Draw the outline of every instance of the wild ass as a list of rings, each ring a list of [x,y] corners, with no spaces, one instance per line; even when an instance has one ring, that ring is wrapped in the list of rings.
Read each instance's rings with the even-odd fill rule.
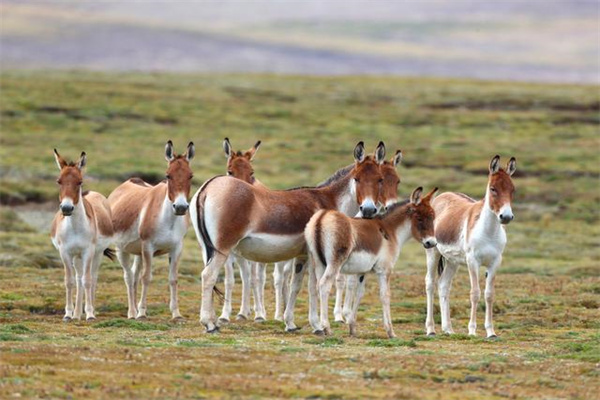
[[[239,266],[242,283],[242,298],[240,310],[237,316],[237,320],[244,320],[249,318],[251,310],[250,303],[250,297],[251,289],[254,293],[254,300],[255,320],[261,321],[266,319],[266,313],[264,303],[264,290],[266,265],[262,263],[256,263],[248,261],[241,257],[235,257],[232,253],[224,265],[225,267],[225,288],[224,303],[221,315],[218,320],[224,323],[229,322],[232,309],[232,296],[234,281],[233,263],[235,258]],[[252,161],[262,142],[258,140],[255,145],[245,152],[239,151],[234,151],[228,138],[224,138],[223,147],[227,161],[227,175],[241,180],[252,185],[263,186],[254,176],[254,170],[252,165]]]
[[[231,252],[244,258],[260,262],[272,262],[297,258],[296,275],[301,274],[307,257],[303,232],[306,224],[312,215],[319,209],[336,209],[354,216],[360,209],[364,216],[370,217],[376,214],[380,187],[383,181],[379,166],[385,155],[385,147],[381,141],[373,157],[365,155],[364,145],[361,141],[354,149],[355,163],[338,171],[322,186],[311,188],[300,188],[283,191],[277,191],[251,185],[238,179],[220,176],[210,179],[197,191],[192,200],[191,216],[197,238],[202,250],[205,267],[202,273],[202,300],[200,320],[209,333],[219,329],[214,311],[212,293],[220,269]],[[287,317],[291,315],[293,324],[293,305],[289,301],[286,307]],[[297,291],[302,282],[295,279]]]
[[[189,163],[195,153],[194,144],[190,142],[185,153],[181,155],[174,154],[173,143],[169,139],[165,148],[165,157],[168,163],[165,181],[153,186],[138,178],[132,178],[117,187],[108,198],[111,206],[118,260],[124,270],[124,277],[128,295],[128,318],[147,318],[147,294],[152,275],[152,257],[168,253],[169,260],[170,309],[173,319],[182,319],[178,306],[177,289],[178,263],[182,252],[183,240],[189,226],[189,220],[187,213],[189,207],[188,198],[193,175]],[[140,301],[136,308],[137,288],[141,273],[142,288]],[[130,264],[130,255],[134,255],[134,262]],[[140,269],[140,257],[143,265]]]
[[[492,318],[495,274],[502,261],[502,254],[507,240],[504,225],[510,223],[514,217],[511,206],[515,188],[511,178],[516,169],[516,161],[514,157],[509,160],[505,170],[501,169],[499,162],[500,158],[497,154],[490,162],[488,182],[484,200],[477,201],[461,193],[442,193],[432,203],[436,213],[435,229],[438,247],[427,251],[427,272],[426,279],[427,305],[426,331],[428,335],[435,335],[433,312],[435,269],[438,268],[439,278],[438,286],[442,324],[442,331],[449,334],[454,333],[450,318],[449,296],[453,278],[460,264],[466,264],[469,271],[471,286],[470,298],[471,302],[471,313],[468,327],[469,335],[476,335],[476,308],[480,298],[479,269],[484,264],[487,268],[486,276],[485,299],[486,307],[485,326],[488,337],[495,337]]]
[[[397,167],[401,163],[403,155],[401,150],[397,150],[394,156],[388,161],[384,161],[380,166],[383,177],[383,184],[381,188],[380,196],[381,202],[384,207],[382,212],[386,212],[388,207],[398,202],[398,188],[400,181],[400,177],[397,171]],[[357,283],[358,276],[354,275],[339,274],[336,278],[336,295],[334,311],[334,317],[336,322],[344,322],[344,315],[350,312],[353,296]],[[343,306],[342,310],[342,298],[344,297]],[[344,287],[346,288],[345,294]]]
[[[389,338],[395,337],[392,324],[390,309],[390,277],[403,245],[412,237],[421,242],[426,249],[437,246],[434,234],[434,220],[435,214],[429,200],[437,190],[436,188],[422,198],[422,187],[413,190],[410,201],[401,202],[390,206],[386,214],[370,219],[351,218],[334,210],[323,210],[316,213],[306,226],[305,235],[310,257],[309,268],[309,321],[316,334],[330,334],[330,327],[328,313],[328,297],[335,278],[339,273],[359,276],[360,282],[348,323],[351,335],[355,334],[356,312],[364,291],[364,274],[372,272],[378,275],[383,314],[383,323]],[[320,299],[320,320],[317,310]]]
[[[103,254],[112,259],[112,253],[108,248],[113,232],[110,207],[106,198],[97,192],[82,193],[83,169],[86,164],[86,153],[82,152],[80,158],[77,162],[66,162],[54,148],[54,156],[60,172],[57,182],[60,187],[60,205],[51,226],[51,235],[52,243],[59,252],[65,271],[66,303],[64,321],[81,318],[83,306],[83,295],[85,290],[85,311],[87,320],[95,319],[94,304],[99,268]],[[75,306],[73,306],[73,289],[76,284],[76,295]]]

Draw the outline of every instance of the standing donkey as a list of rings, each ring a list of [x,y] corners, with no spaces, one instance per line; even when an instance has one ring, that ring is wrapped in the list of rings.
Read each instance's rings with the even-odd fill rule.
[[[421,242],[426,249],[435,248],[434,225],[435,214],[430,204],[431,198],[438,188],[436,188],[422,198],[422,187],[414,190],[409,201],[398,203],[390,206],[387,213],[372,219],[351,218],[334,210],[323,210],[316,213],[306,226],[305,235],[311,261],[309,265],[309,321],[316,334],[330,334],[330,326],[328,316],[328,297],[333,283],[338,273],[360,276],[359,292],[354,297],[353,309],[348,322],[351,336],[355,334],[356,312],[364,291],[364,274],[373,272],[378,275],[383,314],[383,323],[389,338],[395,337],[392,324],[390,309],[390,277],[403,245],[412,237]],[[318,297],[320,301],[320,320],[317,313]]]
[[[264,291],[264,277],[265,264],[250,262],[241,257],[237,257],[230,255],[225,265],[225,291],[223,308],[219,321],[223,323],[229,322],[232,309],[232,297],[234,282],[234,258],[237,262],[240,270],[240,275],[242,282],[242,298],[240,310],[237,316],[237,320],[244,320],[249,318],[251,310],[250,303],[250,296],[251,290],[254,290],[254,299],[255,319],[258,321],[266,319],[266,314],[264,306],[264,301],[261,295]],[[227,175],[239,179],[252,185],[262,185],[254,176],[252,161],[262,142],[258,140],[255,145],[245,152],[239,151],[234,151],[228,138],[224,138],[223,147],[227,160]]]
[[[169,253],[170,310],[174,320],[183,318],[179,311],[177,293],[177,269],[183,246],[183,239],[189,226],[188,210],[189,206],[188,200],[193,174],[189,164],[195,153],[194,143],[190,142],[185,153],[181,155],[174,154],[173,144],[169,139],[165,148],[165,157],[167,161],[166,180],[154,186],[150,185],[138,178],[132,178],[117,187],[109,196],[119,262],[124,270],[124,278],[128,294],[128,318],[147,318],[147,294],[152,275],[152,257]],[[139,305],[135,304],[140,273],[142,289]],[[131,265],[129,259],[131,254],[135,256]],[[140,269],[140,257],[143,267]]]
[[[388,161],[384,161],[380,167],[383,177],[383,184],[380,190],[380,198],[383,205],[383,212],[386,212],[388,207],[394,204],[398,201],[398,187],[400,183],[400,177],[397,171],[397,167],[401,163],[403,155],[401,150],[397,150],[394,156]],[[352,302],[352,298],[357,282],[358,277],[355,275],[338,274],[336,278],[336,295],[334,311],[334,317],[336,322],[344,322],[345,318],[343,315],[349,313]],[[344,296],[343,306],[342,310],[342,302]],[[344,294],[344,287],[347,289]]]
[[[438,289],[440,302],[442,331],[448,334],[454,333],[450,318],[449,296],[453,278],[460,264],[466,264],[469,271],[471,286],[470,298],[471,302],[471,313],[468,327],[469,335],[476,335],[476,309],[480,298],[479,275],[479,268],[483,265],[487,266],[485,293],[486,312],[485,317],[485,326],[488,337],[495,337],[492,318],[495,274],[502,261],[502,254],[507,241],[504,225],[510,223],[514,217],[511,206],[515,189],[511,177],[516,170],[516,161],[514,157],[509,160],[505,170],[500,168],[500,158],[497,154],[490,162],[488,182],[484,199],[477,201],[461,193],[442,193],[432,203],[436,213],[435,229],[438,246],[427,251],[427,272],[426,279],[427,305],[426,331],[428,335],[435,335],[433,312],[435,270],[437,266],[439,276]]]
[[[60,187],[60,205],[51,226],[51,235],[52,243],[59,252],[65,271],[66,303],[64,321],[81,318],[83,306],[83,295],[85,290],[85,311],[87,320],[95,319],[94,304],[99,268],[103,254],[112,259],[112,253],[108,248],[113,232],[110,207],[106,198],[97,192],[82,193],[83,169],[86,164],[86,153],[82,152],[78,162],[66,162],[54,148],[54,156],[60,172],[57,182]],[[76,301],[73,307],[73,289],[76,283]]]
[[[385,155],[385,146],[380,142],[374,157],[365,155],[364,145],[361,141],[354,149],[355,164],[340,170],[323,185],[315,188],[300,188],[284,191],[276,191],[263,187],[258,187],[230,177],[217,176],[209,180],[197,191],[192,200],[191,215],[196,235],[202,250],[205,267],[202,273],[202,300],[200,320],[209,333],[218,330],[212,295],[219,272],[231,252],[245,258],[261,262],[274,262],[298,257],[295,274],[301,274],[307,257],[303,231],[306,224],[312,215],[320,209],[336,209],[354,216],[360,209],[364,216],[371,217],[376,213],[380,187],[383,181],[379,166]],[[293,305],[291,301],[286,305],[286,325],[293,321]],[[295,280],[296,295],[300,288],[301,279]]]

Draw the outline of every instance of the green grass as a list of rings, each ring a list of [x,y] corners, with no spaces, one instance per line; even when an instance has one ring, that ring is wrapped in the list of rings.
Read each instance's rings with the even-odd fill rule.
[[[147,398],[257,397],[370,398],[592,398],[598,394],[600,275],[600,236],[599,213],[600,143],[597,87],[518,84],[451,80],[350,77],[344,78],[283,77],[263,75],[154,75],[69,72],[7,72],[1,77],[0,197],[0,289],[0,397]],[[301,292],[296,313],[301,331],[286,335],[281,322],[230,322],[217,336],[206,335],[198,320],[201,263],[200,252],[191,231],[185,238],[179,276],[181,312],[188,318],[183,323],[170,323],[167,257],[156,258],[148,301],[148,321],[128,321],[122,269],[105,259],[100,272],[96,321],[63,323],[64,301],[63,268],[48,236],[49,223],[56,208],[57,191],[53,147],[70,159],[84,150],[89,154],[86,187],[106,194],[133,173],[158,181],[165,174],[164,143],[171,138],[180,152],[190,139],[196,143],[194,191],[209,177],[226,171],[220,142],[227,135],[236,150],[249,148],[258,138],[264,142],[254,162],[257,179],[274,188],[315,184],[351,161],[354,144],[364,139],[370,149],[383,139],[390,155],[399,147],[404,151],[400,192],[405,197],[418,185],[465,192],[477,198],[483,194],[488,162],[494,154],[517,157],[515,221],[507,227],[509,241],[496,282],[495,322],[499,340],[483,338],[483,307],[478,310],[479,337],[467,336],[470,282],[463,267],[453,283],[451,310],[456,335],[442,335],[436,306],[437,337],[425,337],[424,252],[416,242],[406,244],[391,281],[393,323],[398,339],[386,339],[375,278],[369,279],[357,326],[357,337],[349,337],[346,326],[333,324],[333,336],[314,337],[307,323],[306,290]],[[266,296],[268,316],[273,317],[274,296],[269,277]],[[234,292],[234,311],[239,305],[239,282]]]

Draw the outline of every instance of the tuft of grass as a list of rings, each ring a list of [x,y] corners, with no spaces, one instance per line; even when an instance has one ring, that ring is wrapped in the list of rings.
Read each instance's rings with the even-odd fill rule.
[[[368,341],[366,346],[375,347],[417,347],[415,340],[405,340],[397,338],[393,338],[389,339],[376,339]]]
[[[111,319],[111,320],[99,322],[94,324],[94,328],[129,328],[134,330],[143,331],[152,331],[154,330],[165,331],[170,329],[170,326],[166,324],[146,322],[139,321],[126,319]]]

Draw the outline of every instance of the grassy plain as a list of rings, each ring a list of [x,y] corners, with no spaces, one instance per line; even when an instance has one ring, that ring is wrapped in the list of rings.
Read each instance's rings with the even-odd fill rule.
[[[67,398],[154,398],[263,397],[348,398],[597,398],[600,387],[600,300],[599,255],[600,103],[597,87],[364,77],[332,78],[283,77],[263,75],[155,75],[66,72],[12,72],[1,74],[0,199],[0,397]],[[497,281],[496,321],[498,340],[484,340],[482,311],[479,338],[466,337],[469,303],[467,273],[459,271],[453,291],[452,314],[457,335],[425,338],[424,252],[416,242],[407,245],[394,273],[392,312],[398,339],[387,340],[382,328],[376,285],[371,281],[359,315],[359,337],[349,339],[344,326],[335,326],[332,338],[312,337],[306,321],[306,292],[302,292],[297,314],[302,331],[286,335],[280,322],[233,322],[215,336],[206,335],[198,322],[201,258],[192,231],[187,234],[180,274],[180,302],[187,322],[176,324],[169,322],[166,259],[157,259],[149,299],[149,321],[126,321],[126,295],[119,265],[106,261],[100,273],[97,322],[61,322],[64,305],[63,270],[47,234],[57,195],[52,147],[73,158],[83,150],[89,154],[86,188],[108,193],[121,181],[135,174],[154,182],[162,179],[165,167],[163,145],[170,138],[181,151],[190,139],[197,144],[194,187],[225,168],[220,142],[227,135],[236,149],[250,147],[258,138],[264,142],[255,160],[256,177],[273,188],[315,184],[351,161],[354,144],[363,139],[369,148],[384,139],[390,154],[399,147],[403,152],[401,195],[408,195],[416,185],[462,191],[478,198],[483,194],[488,162],[494,154],[517,157],[515,220],[508,228],[509,242]],[[268,314],[273,317],[273,290],[270,282],[267,291]]]

